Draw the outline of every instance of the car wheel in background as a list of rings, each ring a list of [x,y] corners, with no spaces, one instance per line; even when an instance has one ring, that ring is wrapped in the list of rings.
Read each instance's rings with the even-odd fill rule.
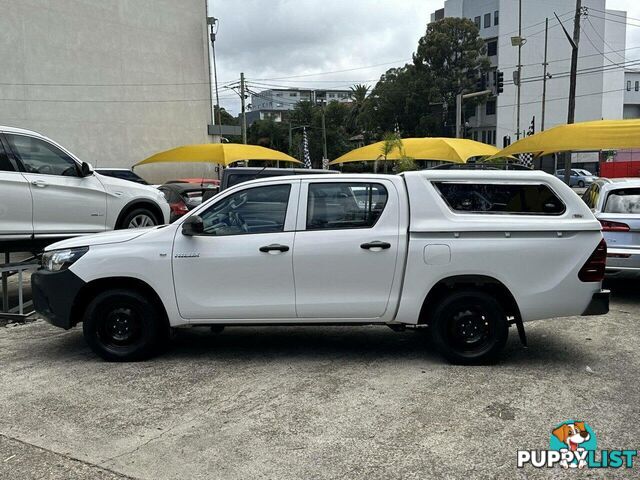
[[[136,291],[124,289],[115,289],[105,291],[97,295],[90,303],[85,311],[83,318],[83,333],[86,341],[94,352],[107,361],[137,361],[146,359],[157,353],[167,337],[162,321],[162,313],[158,306]]]
[[[578,180],[577,186],[580,188],[584,188],[585,186],[585,182],[581,180],[579,182]]]
[[[154,226],[158,225],[159,223],[154,214],[149,210],[145,208],[136,208],[126,215],[121,222],[119,228],[121,229],[138,228]]]
[[[496,361],[506,342],[508,335],[508,322],[504,310],[495,298],[481,291],[468,290],[451,293],[437,305],[431,319],[431,330],[434,345],[445,358],[455,364],[482,364]]]

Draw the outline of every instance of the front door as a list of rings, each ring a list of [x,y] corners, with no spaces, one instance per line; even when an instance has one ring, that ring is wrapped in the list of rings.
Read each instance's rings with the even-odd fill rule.
[[[24,176],[29,183],[33,200],[33,224],[35,236],[63,236],[71,234],[88,233],[104,231],[106,223],[106,194],[103,186],[94,174],[82,178],[78,163],[58,147],[44,140],[20,134],[4,134],[14,155],[24,168]]]
[[[293,241],[299,189],[299,181],[273,181],[263,186],[252,186],[221,195],[213,204],[197,212],[203,219],[204,231],[202,235],[184,236],[179,228],[174,241],[172,258],[176,296],[180,315],[195,322],[204,322],[208,319],[255,320],[295,319],[295,296],[293,276]]]
[[[303,181],[301,191],[301,203],[294,248],[294,273],[296,285],[296,307],[298,317],[326,319],[376,319],[385,316],[396,272],[396,267],[399,257],[399,198],[393,182],[385,180],[371,182],[347,180],[335,180],[324,182],[320,179]]]

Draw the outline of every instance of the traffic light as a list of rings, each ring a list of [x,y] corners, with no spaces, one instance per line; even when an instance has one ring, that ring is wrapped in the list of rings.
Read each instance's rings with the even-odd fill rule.
[[[496,73],[496,78],[495,87],[496,95],[498,95],[504,91],[504,73],[501,71],[497,70]]]

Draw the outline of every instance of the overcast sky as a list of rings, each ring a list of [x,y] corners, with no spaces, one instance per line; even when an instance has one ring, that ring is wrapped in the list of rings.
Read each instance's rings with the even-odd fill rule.
[[[444,5],[443,0],[208,0],[214,16],[220,21],[216,46],[219,86],[238,79],[241,71],[245,73],[249,88],[260,91],[270,87],[289,86],[321,88],[347,88],[355,83],[368,83],[373,85],[380,75],[389,68],[402,65],[411,59],[419,37],[423,35],[432,12]],[[607,8],[628,11],[628,17],[640,18],[640,0],[607,0]],[[239,109],[238,96],[228,90],[220,88],[220,103],[235,115]],[[631,26],[627,26],[627,48],[640,45],[640,26]],[[640,21],[631,22],[640,25]]]

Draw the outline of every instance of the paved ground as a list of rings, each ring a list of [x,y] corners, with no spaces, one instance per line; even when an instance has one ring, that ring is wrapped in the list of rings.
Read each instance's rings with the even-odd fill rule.
[[[0,478],[89,479],[139,478],[144,479],[246,479],[250,478],[305,479],[547,478],[568,476],[563,470],[515,469],[516,449],[546,449],[552,426],[569,418],[585,419],[597,433],[599,448],[639,448],[640,419],[640,298],[638,285],[614,285],[616,293],[609,316],[542,321],[528,325],[530,348],[524,351],[513,331],[502,363],[492,367],[465,368],[447,365],[425,347],[422,336],[413,332],[395,333],[383,327],[352,328],[334,327],[229,329],[218,336],[194,329],[179,335],[172,350],[161,358],[138,364],[106,364],[95,357],[85,346],[79,328],[66,332],[40,322],[0,328]],[[639,478],[640,471],[570,472],[581,478]]]

